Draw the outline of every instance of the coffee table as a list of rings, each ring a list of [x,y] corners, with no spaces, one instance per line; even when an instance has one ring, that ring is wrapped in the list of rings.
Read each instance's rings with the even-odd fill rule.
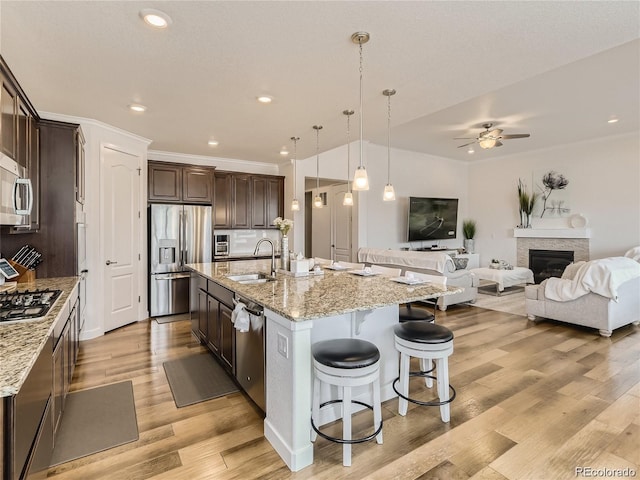
[[[474,273],[479,279],[495,283],[496,287],[495,295],[500,296],[504,289],[510,287],[530,283],[534,283],[534,278],[533,273],[530,269],[523,267],[515,267],[511,270],[504,270],[485,267],[477,268],[469,270]]]

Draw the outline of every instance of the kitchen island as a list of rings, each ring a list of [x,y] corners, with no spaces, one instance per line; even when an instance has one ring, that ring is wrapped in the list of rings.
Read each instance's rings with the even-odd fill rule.
[[[279,273],[275,281],[245,285],[232,280],[227,276],[248,273],[269,272],[270,261],[259,260],[186,265],[194,272],[233,291],[236,295],[262,305],[265,313],[266,403],[265,436],[292,471],[297,471],[313,463],[313,445],[310,441],[310,417],[313,379],[311,345],[317,341],[335,338],[360,338],[376,344],[381,354],[381,395],[383,402],[396,396],[391,384],[398,374],[398,355],[394,346],[393,327],[398,323],[398,304],[457,293],[460,289],[433,284],[407,285],[395,282],[384,276],[358,276],[345,271],[337,272],[325,269],[323,274],[298,277]],[[325,424],[339,418],[339,405],[334,408],[323,409],[319,424]],[[370,403],[369,389],[354,389],[353,399]],[[337,397],[335,392],[324,392],[321,401]]]

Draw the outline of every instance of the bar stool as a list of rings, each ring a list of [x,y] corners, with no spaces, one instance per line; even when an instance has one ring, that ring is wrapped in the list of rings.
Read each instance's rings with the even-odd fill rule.
[[[351,444],[360,443],[376,438],[378,444],[383,444],[380,386],[379,380],[380,354],[378,348],[372,343],[364,340],[350,339],[335,339],[318,342],[312,345],[312,351],[314,367],[314,379],[311,424],[311,442],[315,441],[318,435],[330,441],[343,444],[343,466],[351,466]],[[321,407],[342,402],[343,438],[333,437],[323,433],[316,427],[314,420],[319,418]],[[352,439],[351,424],[351,403],[359,404],[373,410],[374,418],[374,432],[370,435],[356,439]],[[368,384],[372,385],[373,406],[356,400],[352,400],[351,388]],[[342,399],[330,400],[320,404],[321,382],[331,385],[342,387]]]
[[[435,323],[435,315],[437,307],[437,301],[433,303],[433,314],[421,304],[417,302],[408,303],[400,306],[399,309],[399,322],[416,321],[426,321],[431,323]],[[406,271],[405,276],[428,281],[439,285],[446,286],[447,277],[416,272]]]
[[[448,358],[453,352],[453,333],[448,329],[442,326],[425,322],[414,322],[399,323],[394,329],[396,349],[400,352],[400,373],[393,383],[393,389],[399,396],[399,414],[403,416],[407,414],[408,401],[423,406],[440,406],[440,413],[443,422],[450,422],[450,404],[456,397],[456,390],[449,385],[448,368]],[[432,380],[436,379],[439,401],[420,401],[409,397],[409,376],[425,377],[426,387],[432,388]],[[409,372],[410,357],[420,358],[421,362],[421,370],[416,372]],[[435,361],[436,376],[429,375],[432,371],[431,360]],[[422,362],[429,361],[428,367]],[[399,382],[400,390],[396,387]]]

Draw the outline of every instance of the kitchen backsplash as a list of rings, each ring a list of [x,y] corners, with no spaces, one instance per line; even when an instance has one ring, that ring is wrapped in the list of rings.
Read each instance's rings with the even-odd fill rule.
[[[276,248],[276,254],[280,251],[281,236],[279,230],[270,229],[266,230],[219,230],[215,229],[214,235],[229,235],[229,255],[253,254],[256,245],[259,240],[265,237],[271,239]],[[261,245],[259,253],[264,254],[270,254],[270,245],[266,242]]]

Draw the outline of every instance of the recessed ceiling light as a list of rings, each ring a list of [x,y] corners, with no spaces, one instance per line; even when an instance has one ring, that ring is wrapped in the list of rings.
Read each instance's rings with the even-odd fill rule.
[[[273,100],[274,99],[270,96],[266,95],[262,95],[257,97],[257,101],[261,103],[268,104],[272,102]]]
[[[472,146],[470,146],[467,151],[468,154],[473,154],[475,151]]]
[[[616,123],[620,120],[616,117],[611,117],[608,121],[608,123],[612,124],[615,123]]]
[[[215,140],[209,140],[208,143],[209,146],[218,146],[219,144],[219,142]]]
[[[285,156],[289,154],[289,153],[286,147],[282,147],[282,149],[280,151],[280,155],[281,155]]]
[[[140,17],[148,24],[153,27],[161,29],[165,28],[172,23],[171,18],[165,13],[161,11],[154,9],[144,9],[139,12]]]
[[[139,104],[130,104],[129,106],[130,110],[131,110],[135,112],[142,112],[146,111],[147,107],[143,105]]]

